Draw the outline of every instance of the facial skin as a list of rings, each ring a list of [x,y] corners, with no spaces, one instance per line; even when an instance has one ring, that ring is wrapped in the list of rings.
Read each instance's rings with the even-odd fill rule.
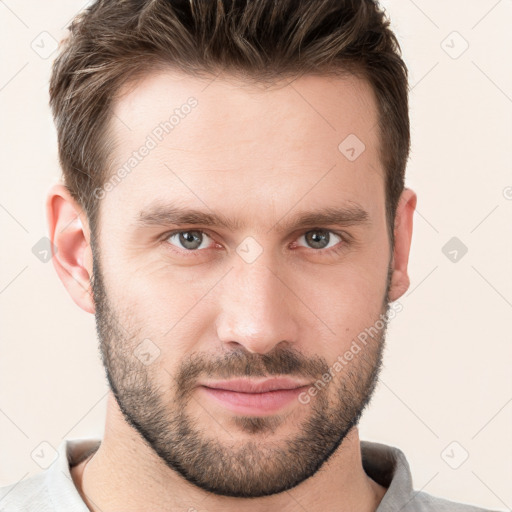
[[[268,90],[220,78],[208,83],[172,71],[152,75],[128,89],[116,104],[111,130],[117,142],[114,170],[122,166],[162,121],[191,96],[199,102],[120,183],[102,199],[98,246],[91,247],[87,218],[60,184],[50,190],[47,205],[52,240],[58,247],[53,264],[77,305],[96,316],[101,349],[110,386],[105,437],[82,476],[83,465],[72,473],[90,510],[143,510],[158,506],[160,510],[232,510],[297,510],[297,499],[308,510],[375,510],[385,490],[365,475],[361,462],[356,422],[371,396],[380,365],[385,336],[385,327],[306,405],[294,400],[276,413],[251,415],[234,413],[210,399],[199,385],[209,380],[248,377],[290,376],[311,384],[322,377],[362,331],[374,324],[409,287],[407,268],[416,196],[409,188],[403,192],[395,224],[395,246],[392,252],[386,227],[384,171],[380,163],[376,104],[370,86],[357,78],[304,77]],[[218,225],[140,224],[140,214],[152,212],[156,203],[200,210],[239,222],[235,230]],[[298,227],[292,223],[297,215],[328,207],[344,208],[357,206],[368,213],[366,221],[341,224],[324,223]],[[365,143],[365,151],[352,162],[337,147],[351,133]],[[142,347],[156,358],[147,366],[135,356]],[[254,261],[242,258],[246,247],[262,251]]]

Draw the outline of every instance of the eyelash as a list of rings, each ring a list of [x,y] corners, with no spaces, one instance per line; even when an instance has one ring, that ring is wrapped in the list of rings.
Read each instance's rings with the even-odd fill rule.
[[[177,234],[184,233],[192,231],[201,233],[207,235],[211,240],[215,242],[212,236],[206,231],[199,229],[182,229],[165,233],[162,237],[162,242],[164,242],[168,249],[180,255],[186,254],[187,256],[196,257],[201,255],[201,253],[208,249],[201,249],[189,250],[183,249],[181,250],[172,244],[167,242],[170,237]],[[348,235],[335,231],[323,228],[312,228],[301,233],[299,237],[313,231],[323,231],[338,236],[341,240],[337,245],[327,249],[317,249],[309,248],[312,252],[329,255],[337,254],[345,250],[347,245],[349,244],[349,239]]]

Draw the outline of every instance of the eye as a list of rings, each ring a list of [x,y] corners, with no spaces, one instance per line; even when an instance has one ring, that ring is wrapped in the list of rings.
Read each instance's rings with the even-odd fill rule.
[[[307,232],[300,236],[298,240],[304,238],[306,242],[310,248],[323,250],[328,249],[337,245],[340,241],[344,241],[343,237],[331,231],[324,229],[314,229]],[[334,235],[334,238],[331,236]]]
[[[210,237],[205,232],[198,230],[187,230],[183,231],[178,231],[169,234],[166,238],[171,244],[183,250],[194,251],[198,249],[203,249],[208,248],[207,241]]]
[[[188,253],[191,255],[198,255],[203,250],[213,248],[216,243],[207,233],[201,230],[183,230],[167,233],[163,240],[170,245],[172,250],[181,254]],[[327,229],[320,228],[316,228],[303,233],[293,244],[293,246],[302,245],[301,240],[304,239],[307,247],[323,254],[328,253],[342,251],[348,243],[348,240],[343,236]]]

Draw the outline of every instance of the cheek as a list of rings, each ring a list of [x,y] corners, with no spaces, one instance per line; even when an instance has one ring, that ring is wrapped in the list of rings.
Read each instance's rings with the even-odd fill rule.
[[[131,273],[131,277],[122,283],[116,283],[115,288],[116,311],[135,350],[154,352],[158,355],[147,369],[152,375],[152,380],[167,384],[172,383],[172,375],[175,375],[177,365],[190,353],[200,349],[197,345],[204,336],[204,332],[214,324],[215,317],[214,306],[216,297],[208,295],[208,291],[213,288],[218,278],[208,276],[202,279],[192,279],[178,269],[148,267],[138,269]]]
[[[119,263],[109,277],[110,289],[115,292],[120,301],[130,305],[134,313],[141,312],[146,323],[150,319],[165,317],[169,323],[185,314],[193,305],[197,303],[209,288],[213,287],[218,277],[210,272],[174,265],[163,257],[159,252],[155,250],[155,255],[150,258],[144,258],[144,262],[140,260],[117,259]]]
[[[385,298],[387,279],[387,266],[380,261],[380,268],[376,265],[372,267],[362,268],[358,265],[350,265],[326,271],[324,276],[317,274],[308,279],[307,283],[297,287],[297,293],[316,316],[308,324],[310,340],[322,338],[322,355],[329,361],[334,361],[338,355],[343,354],[349,347],[353,339],[375,324],[383,311],[383,303]],[[309,283],[317,283],[314,287]],[[323,286],[317,285],[323,282]]]

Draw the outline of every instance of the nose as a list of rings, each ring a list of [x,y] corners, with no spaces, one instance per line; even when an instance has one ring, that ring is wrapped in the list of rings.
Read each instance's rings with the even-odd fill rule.
[[[296,343],[299,331],[296,314],[300,311],[293,293],[290,289],[285,276],[268,265],[268,261],[261,256],[257,261],[249,264],[243,261],[238,261],[227,277],[221,284],[219,302],[220,309],[216,324],[217,334],[222,344],[226,346],[242,345],[250,352],[263,354],[269,352],[278,344],[283,341],[292,345]]]

